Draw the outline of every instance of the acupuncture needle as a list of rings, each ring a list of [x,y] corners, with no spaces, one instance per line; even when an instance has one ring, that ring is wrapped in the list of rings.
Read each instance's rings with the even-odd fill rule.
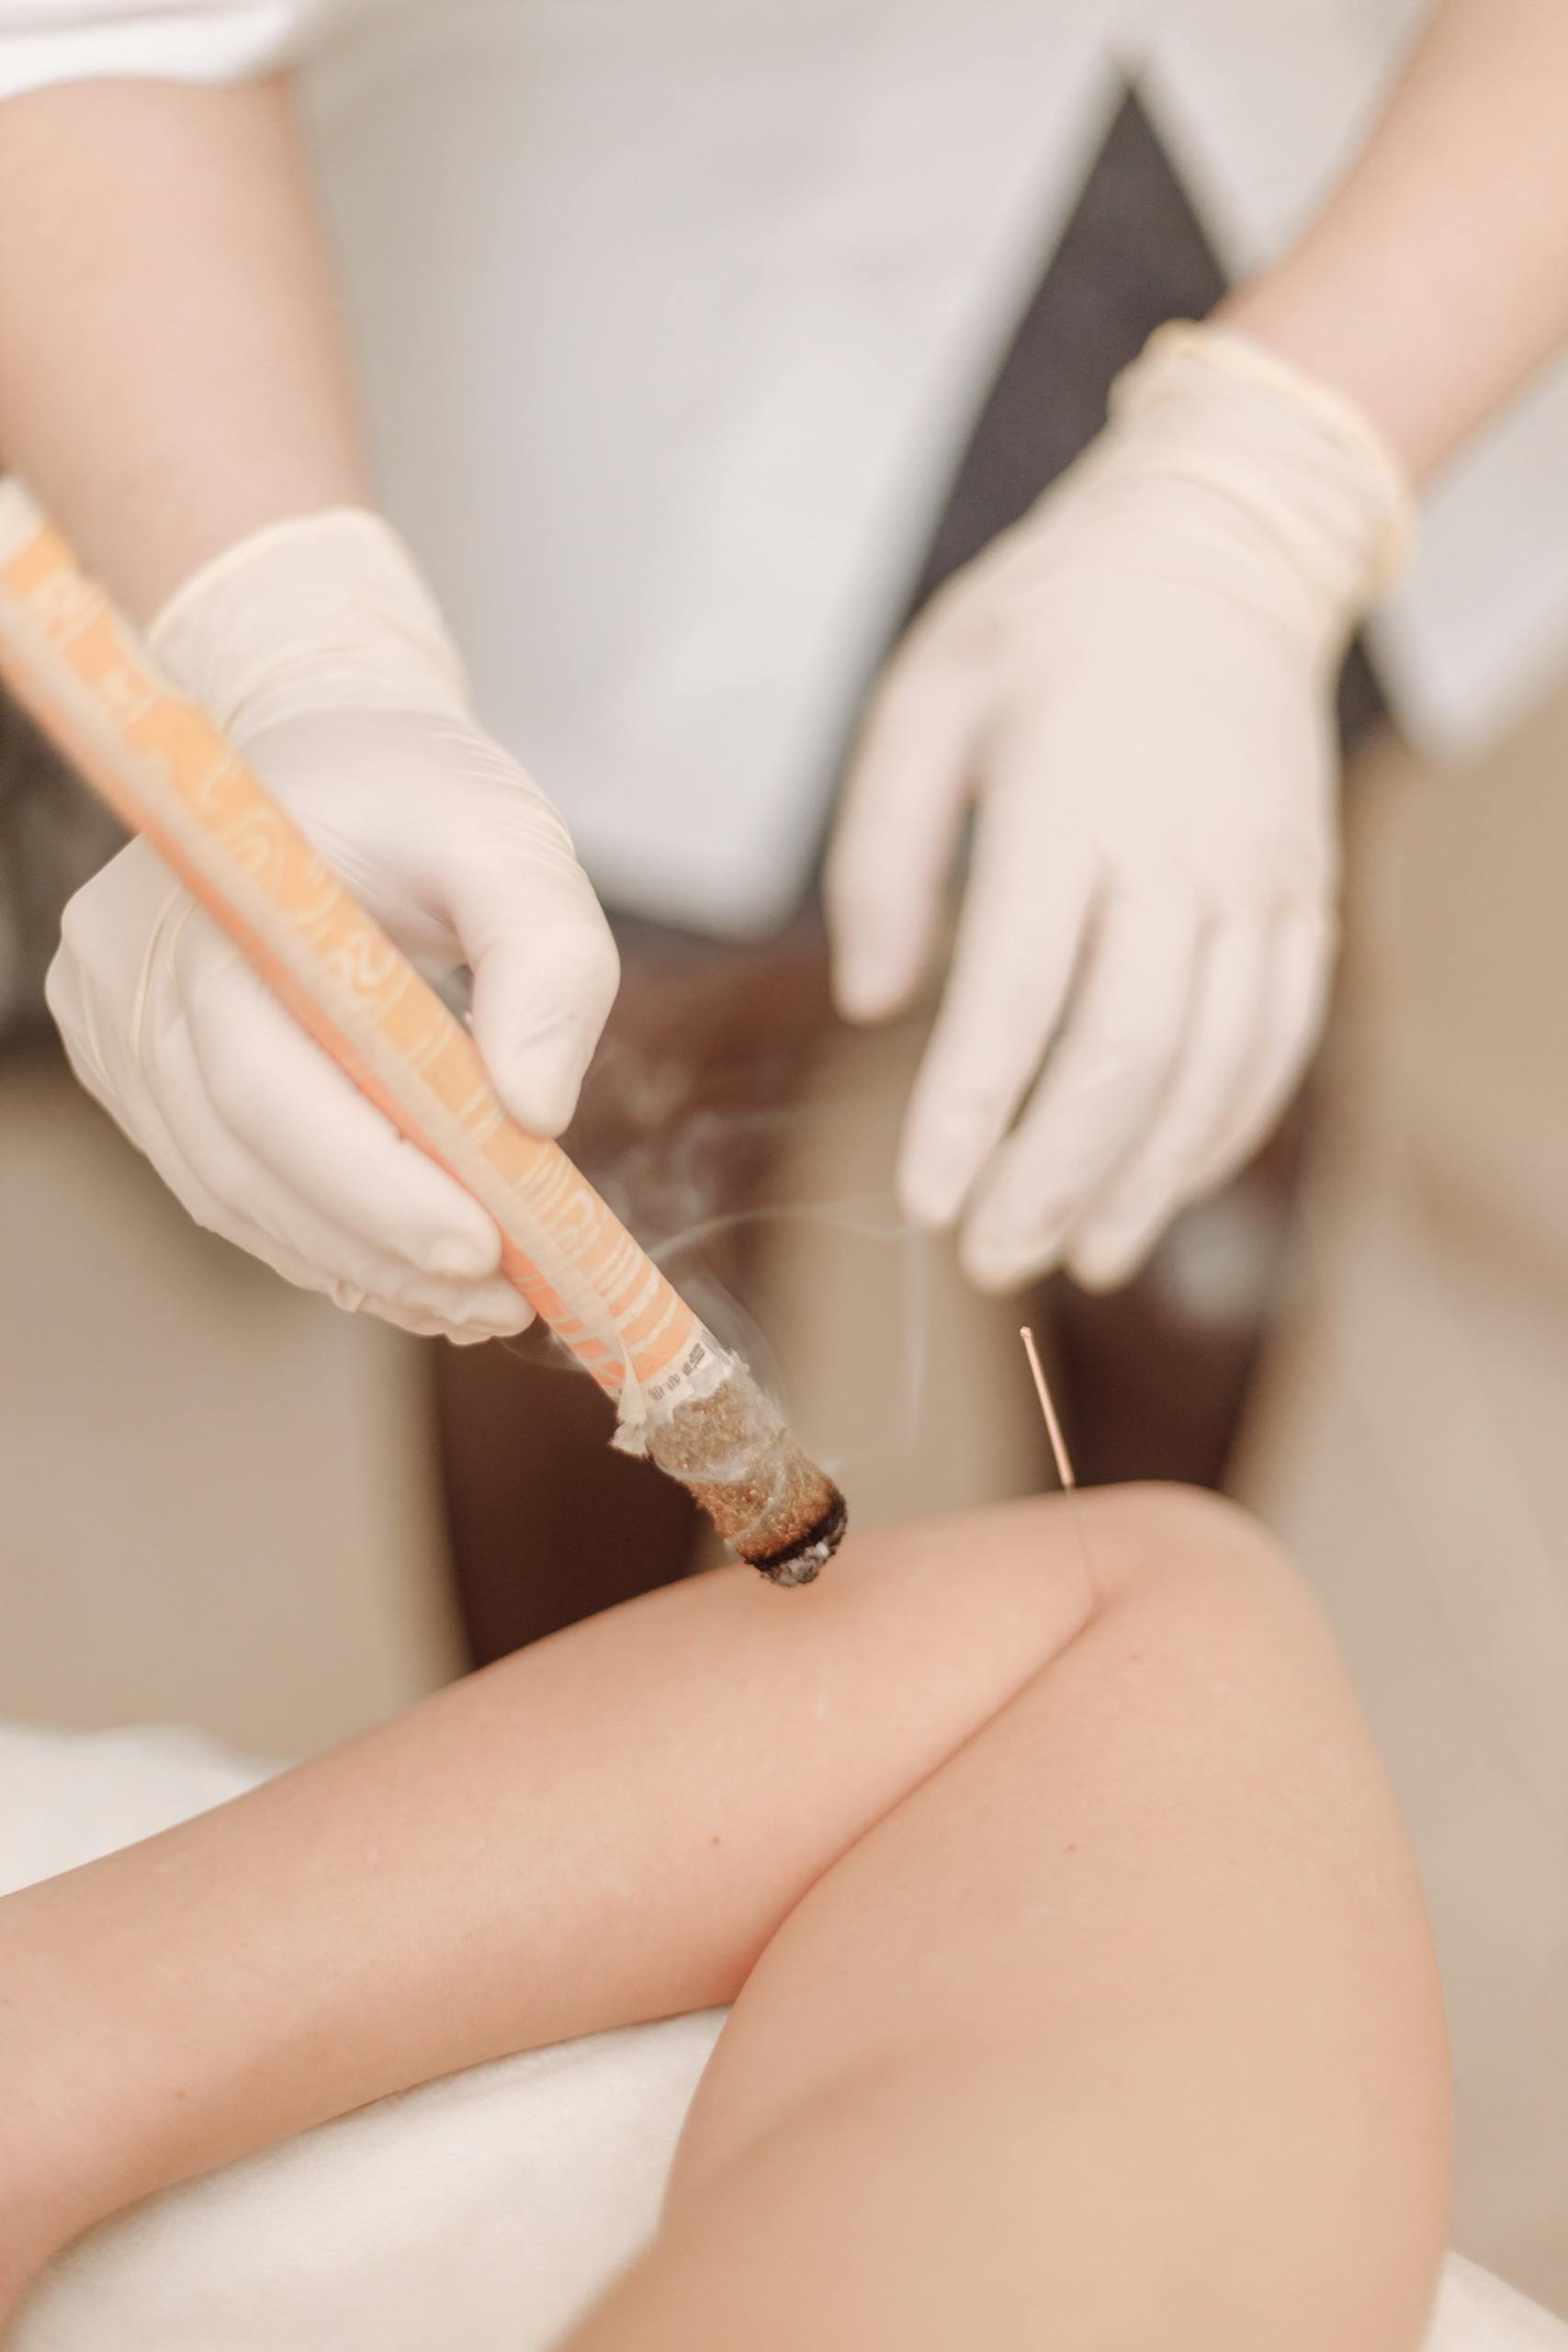
[[[1077,1482],[1062,1430],[1045,1376],[1035,1336],[1030,1326],[1021,1327],[1020,1332],[1048,1434],[1060,1482],[1065,1491],[1076,1490]]]
[[[1083,1522],[1079,1489],[1064,1434],[1048,1384],[1033,1329],[1026,1325],[1019,1329],[1050,1443],[1059,1480],[1072,1524],[1090,1595],[1097,1600],[1100,1592]]]

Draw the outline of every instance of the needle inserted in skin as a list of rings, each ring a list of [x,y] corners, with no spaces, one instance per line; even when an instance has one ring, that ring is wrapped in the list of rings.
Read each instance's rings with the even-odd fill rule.
[[[1048,1434],[1061,1485],[1065,1490],[1073,1491],[1077,1482],[1061,1428],[1048,1386],[1034,1334],[1030,1327],[1023,1326],[1020,1333],[1025,1351]]]
[[[1025,1325],[1020,1331],[1052,1448],[1060,1484],[1066,1499],[1065,1505],[1082,1569],[1091,1609],[1098,1606],[1102,1596],[1083,1520],[1083,1506],[1066,1444],[1048,1385],[1034,1333]]]

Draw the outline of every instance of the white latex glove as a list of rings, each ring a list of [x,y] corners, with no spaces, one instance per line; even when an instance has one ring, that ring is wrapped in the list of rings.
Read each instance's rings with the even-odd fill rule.
[[[1114,388],[1108,427],[1036,507],[944,588],[913,627],[878,688],[848,785],[826,877],[838,999],[848,1018],[884,1018],[911,999],[933,952],[965,814],[976,819],[951,972],[907,1119],[899,1185],[908,1213],[933,1227],[962,1217],[961,1257],[973,1280],[999,1290],[1065,1261],[1084,1284],[1107,1288],[1131,1274],[1180,1205],[1223,1182],[1250,1155],[1289,1098],[1318,1030],[1336,937],[1337,839],[1333,686],[1350,629],[1394,567],[1410,502],[1395,458],[1349,405],[1233,333],[1179,325],[1164,328]]]
[[[471,967],[473,1035],[502,1101],[529,1130],[553,1136],[565,1125],[617,982],[616,951],[559,816],[520,767],[472,722],[457,658],[410,556],[376,515],[343,509],[266,529],[208,566],[177,594],[149,632],[153,651],[169,677],[207,708],[340,875],[427,976]],[[47,995],[77,1075],[156,1168],[196,1220],[251,1251],[289,1280],[418,1331],[474,1340],[523,1329],[530,1310],[499,1272],[500,1235],[462,1187],[398,1134],[294,1022],[148,847],[133,842],[68,903]]]

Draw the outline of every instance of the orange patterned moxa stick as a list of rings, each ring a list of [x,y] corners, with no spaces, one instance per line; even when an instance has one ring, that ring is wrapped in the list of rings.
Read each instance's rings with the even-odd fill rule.
[[[169,690],[101,590],[80,571],[68,546],[17,482],[0,483],[0,679],[128,827],[142,834],[265,977],[290,1011],[401,1133],[447,1169],[491,1214],[502,1232],[504,1272],[618,1405],[621,1443],[648,1452],[693,1487],[741,1552],[773,1572],[800,1567],[805,1522],[843,1514],[830,1484],[805,1460],[738,1361],[722,1350],[557,1145],[525,1133],[499,1103],[470,1036],[270,796],[201,709]],[[785,1493],[759,1486],[756,1447],[779,1451]],[[737,1505],[725,1525],[725,1494]]]

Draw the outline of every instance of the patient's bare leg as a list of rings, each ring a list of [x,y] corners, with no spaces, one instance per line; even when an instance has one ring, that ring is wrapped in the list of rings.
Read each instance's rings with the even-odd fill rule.
[[[1449,2123],[1441,2018],[1418,1896],[1382,1777],[1315,1613],[1245,1521],[1191,1498],[1147,1488],[1089,1499],[1086,1516],[1104,1596],[1089,1623],[983,1729],[863,1838],[796,1907],[750,1976],[700,2089],[678,2163],[661,2242],[573,2340],[572,2352],[1408,2352],[1421,2338],[1446,2230]],[[1015,1520],[998,1548],[1037,1530]]]
[[[358,1741],[175,1830],[0,1902],[0,2312],[46,2256],[94,2219],[150,2191],[404,2086],[509,2051],[729,1998],[782,1919],[832,1860],[1004,1702],[1080,1624],[1089,1604],[1081,1570],[1048,1505],[995,1521],[979,1516],[853,1540],[818,1586],[783,1594],[739,1568],[649,1595],[503,1660]]]
[[[1126,2227],[1163,2197],[1272,2248],[1289,2281],[1339,2223],[1344,2178],[1380,2168],[1381,2253],[1365,2229],[1348,2246],[1371,2289],[1408,2303],[1439,2229],[1440,2064],[1419,1910],[1379,1779],[1309,1612],[1233,1521],[1184,1498],[1149,1493],[1087,1505],[1109,1601],[1095,1611],[1060,1512],[1042,1504],[866,1539],[815,1589],[784,1596],[724,1571],[552,1638],[368,1737],[200,1820],[0,1905],[0,2297],[68,2235],[116,2205],[384,2093],[504,2051],[731,1996],[769,1946],[698,2119],[667,2243],[594,2342],[653,2344],[735,2341],[727,2297],[741,2290],[713,2222],[743,2245],[767,2150],[832,2120],[863,2051],[880,2078],[952,2105],[950,2143],[987,2143],[986,2090],[1023,2018],[1102,2151],[1101,2189],[1147,2090],[1151,2188],[1130,2164]],[[928,1876],[927,1824],[963,1848],[937,1912],[973,1903],[976,1943],[948,1953],[997,2018],[997,2044],[964,2041],[925,1981],[945,1949],[912,1882]],[[853,1922],[863,1913],[891,2041],[863,2032],[869,1984]],[[1286,2182],[1300,2209],[1253,2190],[1276,2146],[1307,2151]],[[863,2108],[846,2144],[893,2170]],[[870,2234],[866,2293],[899,2290]],[[1211,1661],[1174,1639],[1189,1623],[1216,1628]],[[1300,2109],[1290,2052],[1306,2040],[1315,2057]],[[906,1871],[918,1947],[905,1952],[897,1894]],[[1028,2097],[1004,2113],[1035,2130],[1034,2084],[1006,2064]],[[953,2081],[906,2065],[919,2052],[950,2055]],[[1128,1911],[1169,1959],[1124,1945]],[[1061,1837],[1094,1866],[1059,1878]],[[1194,1696],[1193,1666],[1227,1689]],[[809,2205],[789,2226],[831,2229]]]

